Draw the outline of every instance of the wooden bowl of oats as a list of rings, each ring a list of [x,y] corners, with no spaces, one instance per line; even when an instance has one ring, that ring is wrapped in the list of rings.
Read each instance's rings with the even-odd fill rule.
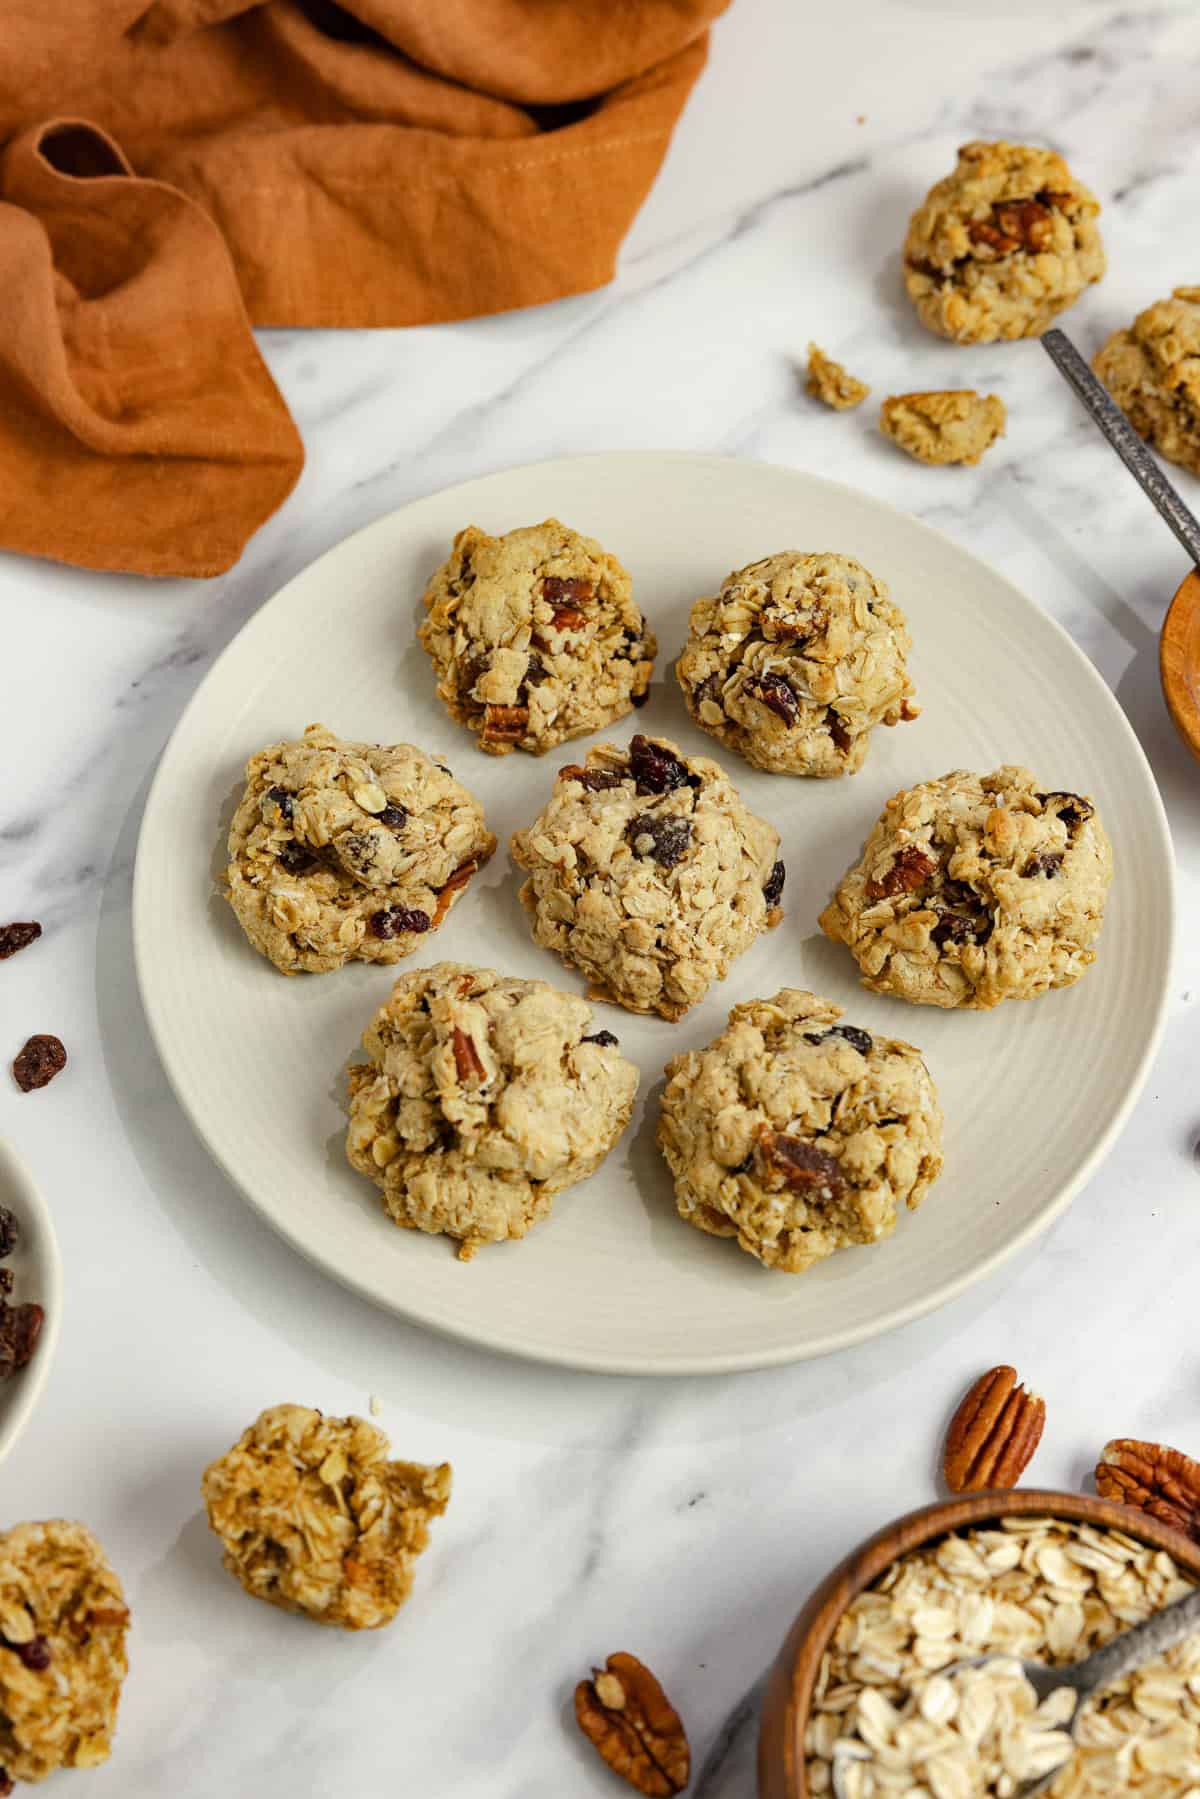
[[[762,1709],[758,1759],[758,1799],[819,1799],[832,1794],[832,1743],[854,1731],[862,1692],[871,1689],[898,1709],[942,1667],[974,1655],[1009,1652],[1062,1666],[1076,1661],[1200,1581],[1200,1544],[1142,1513],[1098,1498],[1032,1490],[983,1493],[925,1507],[886,1527],[847,1557],[824,1581],[801,1610],[771,1671]],[[1097,1799],[1141,1791],[1181,1799],[1200,1786],[1200,1635],[1089,1701],[1080,1714],[1077,1752],[1048,1789],[1048,1799]],[[943,1767],[929,1787],[919,1767],[904,1782],[921,1791],[978,1793],[957,1769]]]

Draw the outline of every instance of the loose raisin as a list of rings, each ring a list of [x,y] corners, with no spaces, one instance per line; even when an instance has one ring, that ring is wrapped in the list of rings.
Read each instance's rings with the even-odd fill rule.
[[[773,865],[771,872],[763,888],[763,895],[768,907],[774,907],[779,904],[784,888],[786,877],[785,863],[778,859]]]
[[[817,1033],[805,1033],[805,1040],[814,1045],[824,1041],[826,1037],[836,1036],[841,1037],[863,1056],[868,1056],[873,1047],[873,1040],[870,1034],[858,1027],[846,1025],[836,1025],[823,1032]]]
[[[692,833],[690,820],[669,817],[660,818],[648,813],[635,816],[626,828],[625,836],[639,855],[648,855],[663,868],[673,868],[682,860],[690,845]],[[642,848],[639,839],[651,839],[651,847]]]
[[[293,875],[300,875],[311,871],[316,865],[317,859],[307,847],[295,839],[290,839],[280,848],[277,859],[284,871]]]
[[[1057,875],[1063,862],[1063,852],[1043,851],[1029,857],[1022,870],[1023,877],[1030,878],[1039,876],[1049,878]]]
[[[558,771],[557,780],[568,779],[573,780],[588,791],[600,791],[619,787],[625,777],[614,771],[587,768],[579,765],[566,765]]]
[[[379,822],[397,831],[403,828],[407,821],[409,815],[404,807],[394,804],[389,804],[378,814]]]
[[[745,682],[745,691],[757,698],[788,725],[794,725],[799,715],[799,702],[793,688],[783,676],[768,671]]]
[[[14,1251],[20,1242],[20,1227],[15,1214],[8,1208],[0,1205],[0,1259],[8,1258]]]
[[[430,918],[426,912],[417,908],[394,907],[379,910],[371,916],[368,927],[372,935],[381,940],[388,940],[405,933],[424,933],[430,929]]]
[[[266,794],[266,799],[274,803],[285,820],[290,822],[294,814],[294,796],[288,791],[277,786],[273,786]]]
[[[12,1065],[14,1077],[21,1090],[27,1092],[45,1087],[67,1064],[67,1054],[61,1040],[50,1034],[39,1034],[30,1038],[19,1052]]]
[[[40,1305],[27,1303],[14,1306],[3,1303],[0,1307],[0,1377],[7,1377],[25,1367],[32,1358],[44,1320],[44,1311]]]
[[[600,1047],[617,1047],[620,1041],[615,1034],[605,1028],[596,1033],[581,1038],[581,1043],[592,1043]]]
[[[637,791],[642,794],[662,794],[680,788],[685,785],[700,786],[699,778],[690,774],[686,763],[672,751],[660,743],[638,734],[631,739],[629,754],[630,772],[634,775]]]
[[[41,924],[34,921],[19,921],[0,927],[0,960],[7,959],[38,939],[42,933]]]
[[[836,747],[844,755],[850,751],[853,740],[840,716],[830,707],[826,713],[826,723],[831,737]]]

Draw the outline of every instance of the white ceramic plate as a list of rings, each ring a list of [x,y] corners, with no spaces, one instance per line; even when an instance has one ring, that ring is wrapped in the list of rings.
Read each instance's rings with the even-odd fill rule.
[[[1099,1165],[1137,1096],[1159,1033],[1170,964],[1172,870],[1164,811],[1137,741],[1107,687],[1063,632],[1005,580],[943,537],[872,498],[796,471],[707,456],[624,454],[569,459],[498,474],[412,504],[328,552],[258,612],[211,670],[174,732],[148,801],[137,858],[133,917],[139,973],[150,1022],[176,1093],[213,1154],[251,1202],[299,1250],[347,1284],[392,1310],[482,1345],[579,1368],[654,1373],[736,1370],[821,1354],[889,1329],[951,1298],[1045,1228]],[[284,979],[248,947],[212,880],[246,755],[319,719],[347,738],[414,741],[440,753],[481,798],[502,844],[541,807],[557,768],[587,747],[569,744],[545,759],[485,757],[442,710],[415,632],[424,580],[468,521],[497,533],[551,514],[598,538],[625,561],[661,646],[651,704],[607,734],[659,733],[726,762],[748,803],[780,828],[788,871],[784,922],[737,961],[728,979],[679,1024],[596,1009],[643,1071],[638,1111],[627,1134],[592,1181],[557,1198],[554,1215],[521,1243],[488,1248],[464,1266],[446,1241],[396,1229],[342,1155],[344,1068],[392,977],[361,965],[328,976]],[[886,1244],[842,1253],[798,1279],[766,1271],[736,1247],[681,1224],[653,1137],[661,1070],[672,1053],[711,1040],[734,1003],[788,985],[810,988],[848,1007],[850,1020],[918,1043],[939,1085],[947,1121],[944,1177]],[[816,915],[890,793],[959,766],[987,770],[1006,761],[1025,761],[1045,786],[1094,794],[1114,842],[1118,870],[1097,964],[1075,988],[985,1014],[948,1014],[863,993],[850,957],[816,932]],[[921,720],[877,735],[865,770],[849,780],[813,782],[753,772],[689,723],[672,673],[691,603],[734,567],[787,546],[852,553],[888,582],[911,621]],[[580,990],[580,979],[531,943],[516,896],[517,877],[502,849],[415,961],[473,961]]]
[[[18,1247],[7,1263],[15,1275],[12,1303],[34,1302],[43,1306],[45,1317],[33,1357],[25,1369],[0,1381],[0,1464],[14,1447],[34,1410],[47,1377],[57,1343],[62,1307],[61,1271],[58,1248],[49,1210],[27,1168],[4,1140],[0,1138],[0,1203],[16,1215],[21,1234]]]

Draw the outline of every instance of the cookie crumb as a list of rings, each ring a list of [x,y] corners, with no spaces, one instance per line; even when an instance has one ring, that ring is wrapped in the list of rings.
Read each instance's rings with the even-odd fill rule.
[[[882,403],[878,428],[912,458],[930,465],[977,464],[982,456],[1005,431],[1006,410],[1000,397],[967,389],[909,393],[888,397]]]
[[[382,1413],[382,1403],[377,1395],[371,1394],[369,1397],[369,1411],[371,1416],[375,1418],[379,1417]]]
[[[839,411],[852,409],[861,404],[870,393],[870,387],[853,376],[841,364],[829,357],[815,343],[810,342],[808,348],[806,391],[832,409]]]

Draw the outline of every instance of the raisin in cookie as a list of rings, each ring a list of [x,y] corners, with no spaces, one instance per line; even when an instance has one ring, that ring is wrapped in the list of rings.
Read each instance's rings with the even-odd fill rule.
[[[870,387],[850,374],[845,367],[828,356],[814,343],[809,343],[808,350],[806,392],[832,409],[840,411],[857,407],[870,394]]]
[[[330,1418],[313,1409],[285,1403],[262,1412],[231,1449],[206,1469],[201,1486],[211,1528],[223,1542],[223,1562],[249,1595],[322,1623],[352,1630],[377,1628],[390,1623],[411,1591],[415,1561],[429,1542],[429,1521],[445,1512],[451,1489],[451,1469],[388,1460],[389,1442],[383,1432],[359,1417]]]
[[[121,1585],[94,1536],[80,1523],[53,1521],[19,1524],[0,1535],[0,1792],[11,1793],[13,1781],[39,1782],[58,1768],[92,1768],[108,1759],[127,1662],[124,1643],[129,1617]]]
[[[1028,998],[1075,982],[1093,961],[1112,872],[1112,847],[1091,801],[1073,793],[1041,790],[1027,769],[1007,765],[986,776],[960,770],[894,795],[870,833],[859,861],[848,871],[819,922],[827,937],[845,943],[860,966],[865,987],[917,1003],[985,1010],[1008,998]]]
[[[1002,142],[972,142],[960,148],[956,170],[935,185],[910,221],[903,251],[905,286],[923,324],[933,332],[963,344],[1040,335],[1062,311],[1105,272],[1105,255],[1096,222],[1100,204],[1054,151]]]
[[[913,458],[930,465],[976,464],[1006,428],[1006,410],[998,395],[982,395],[974,390],[946,390],[903,394],[886,398],[881,405],[879,430]]]
[[[1176,287],[1171,298],[1160,301],[1138,314],[1129,329],[1116,332],[1096,355],[1093,366],[1137,431],[1169,460],[1200,476],[1200,287]]]
[[[230,829],[226,894],[249,941],[282,972],[323,973],[355,960],[392,964],[413,952],[427,932],[437,929],[473,874],[493,853],[497,840],[486,827],[482,806],[446,769],[410,744],[384,746],[342,741],[322,725],[310,725],[301,740],[276,744],[251,757],[246,768],[246,790]]]
[[[536,754],[614,722],[646,700],[657,644],[633,600],[630,576],[598,543],[551,519],[494,538],[471,525],[456,536],[451,557],[432,576],[423,599],[429,614],[418,634],[438,674],[438,694],[453,717],[477,733],[481,749],[498,756],[518,748]]]
[[[850,557],[789,551],[767,557],[729,575],[717,596],[698,600],[691,610],[688,640],[675,671],[694,722],[758,767],[773,772],[829,778],[858,771],[867,756],[871,728],[918,716],[905,659],[911,643],[904,616],[883,582]]]
[[[553,795],[532,826],[512,836],[512,858],[530,874],[519,892],[536,940],[587,975],[592,997],[609,999],[629,1010],[678,1019],[764,930],[778,922],[784,875],[775,828],[747,810],[722,768],[704,757],[685,758],[669,741],[636,735],[627,750],[604,744],[589,751],[586,765],[560,768]]]
[[[727,1028],[707,1048],[678,1056],[668,1065],[657,1142],[674,1174],[678,1211],[684,1220],[713,1235],[731,1237],[766,1266],[797,1274],[843,1247],[877,1242],[893,1231],[899,1206],[918,1207],[941,1170],[942,1117],[933,1080],[914,1046],[838,1022],[843,1010],[807,991],[785,988],[769,1000],[754,1000],[732,1008]]]
[[[457,1239],[464,1261],[482,1244],[520,1237],[549,1212],[555,1194],[586,1179],[599,1167],[629,1122],[638,1081],[638,1069],[621,1055],[612,1032],[593,1030],[590,1006],[579,997],[558,992],[541,981],[506,977],[491,970],[442,963],[403,975],[363,1036],[370,1062],[350,1068],[351,1112],[346,1151],[353,1166],[380,1185],[386,1212],[401,1226]]]

